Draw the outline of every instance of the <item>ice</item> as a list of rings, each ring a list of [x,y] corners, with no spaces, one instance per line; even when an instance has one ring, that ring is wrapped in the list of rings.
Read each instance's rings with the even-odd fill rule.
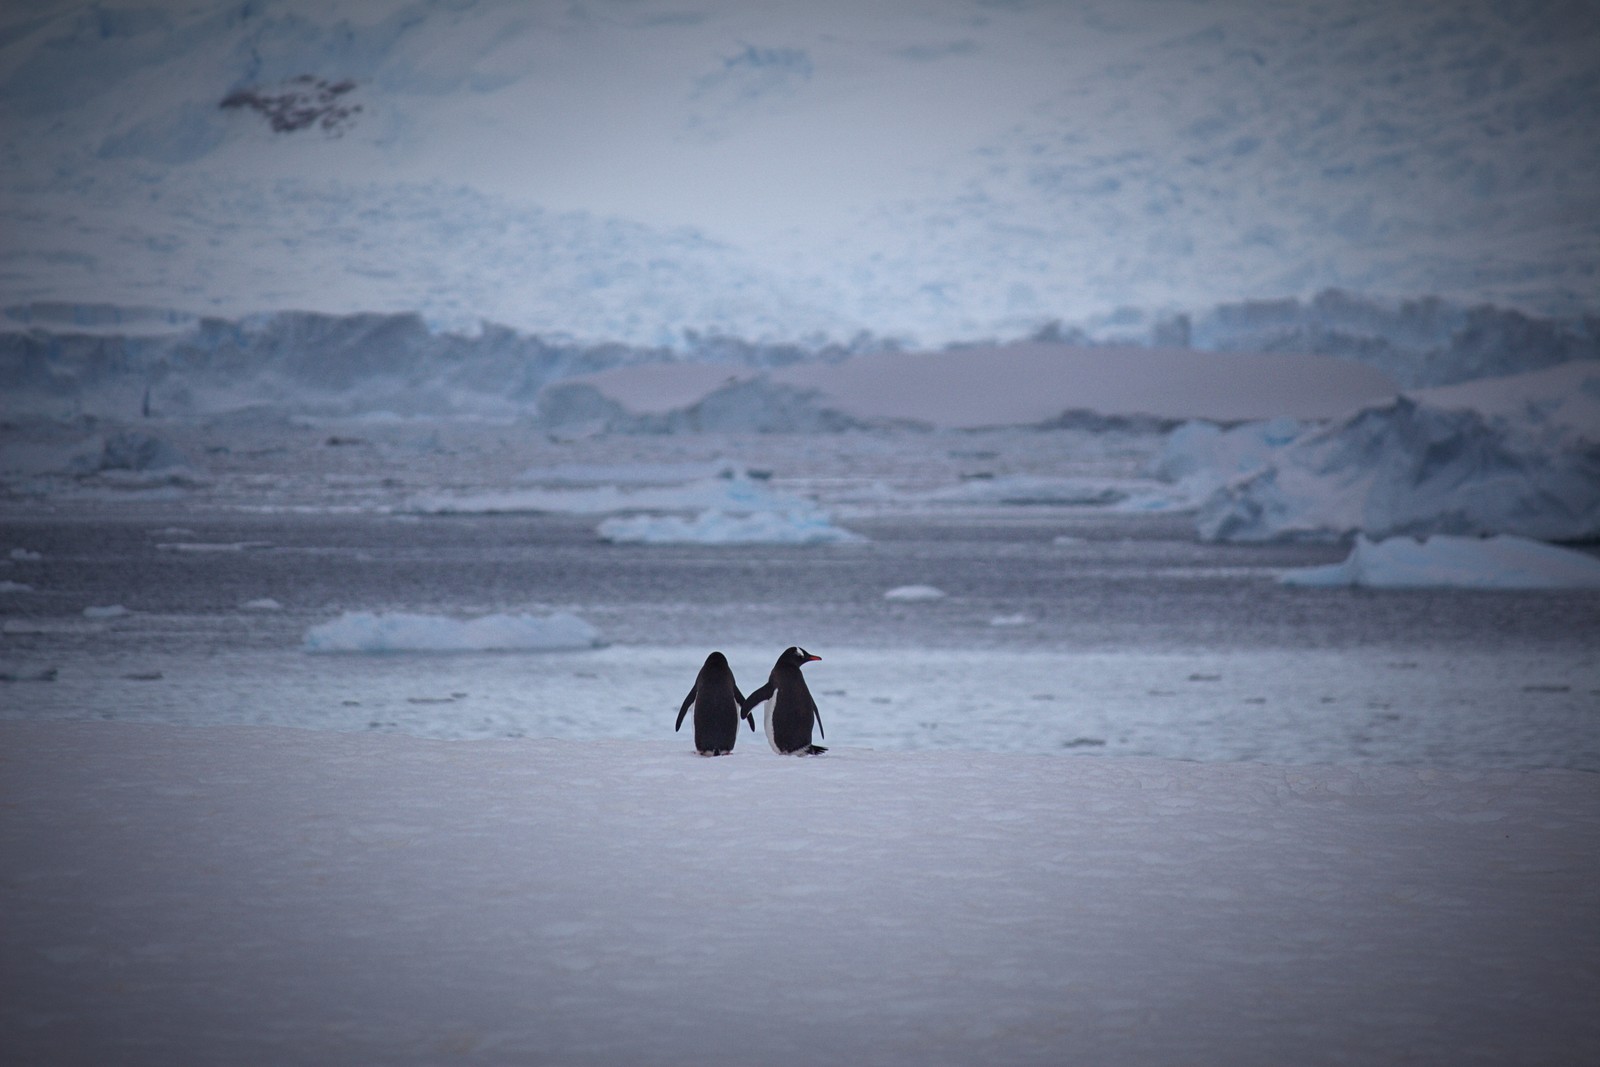
[[[92,619],[108,619],[124,617],[132,613],[128,608],[120,604],[115,605],[93,606],[85,607],[82,613],[85,618]]]
[[[1358,535],[1348,558],[1339,564],[1288,571],[1279,580],[1288,585],[1319,587],[1521,589],[1600,588],[1600,558],[1509,534],[1480,539],[1437,534],[1419,541],[1401,536],[1379,541]]]
[[[1151,466],[1151,473],[1165,480],[1177,483],[1186,496],[1198,502],[1239,476],[1253,473],[1271,462],[1277,450],[1292,441],[1312,425],[1297,419],[1278,417],[1224,428],[1212,422],[1193,420],[1185,423],[1170,433],[1161,454]]]
[[[884,599],[896,601],[926,601],[942,599],[947,595],[943,590],[929,585],[906,585],[892,588],[883,594]]]
[[[798,339],[873,330],[934,344],[1029,332],[1054,319],[1120,327],[1141,307],[1174,334],[1209,335],[1204,308],[1250,295],[1288,298],[1338,285],[1402,297],[1439,293],[1464,310],[1462,333],[1501,333],[1513,348],[1535,331],[1474,329],[1478,303],[1582,313],[1595,297],[1586,253],[1594,244],[1592,40],[1581,7],[1509,8],[1475,1],[1461,17],[1439,18],[1440,5],[1274,5],[1269,11],[1153,3],[1139,20],[1108,18],[1096,4],[1007,5],[972,22],[934,3],[754,16],[732,0],[699,4],[692,19],[666,0],[637,3],[637,18],[592,20],[581,7],[524,12],[519,4],[420,5],[403,13],[347,1],[270,7],[230,21],[201,8],[79,9],[61,1],[18,8],[0,32],[7,236],[1,303],[147,307],[126,321],[143,335],[194,316],[238,316],[288,306],[330,312],[418,310],[422,324],[492,319],[522,329],[653,346],[686,334]],[[274,130],[259,112],[312,91],[341,94],[307,128]],[[1320,308],[1295,323],[1335,330],[1349,318]],[[1396,315],[1396,327],[1423,333],[1428,315]],[[102,329],[109,315],[66,315]]]
[[[531,484],[548,485],[627,486],[662,485],[681,485],[708,481],[714,478],[738,476],[739,469],[726,463],[714,462],[692,462],[662,463],[640,462],[636,463],[567,463],[546,467],[531,467],[522,472],[520,479]]]
[[[283,605],[276,599],[268,597],[250,599],[240,604],[241,609],[252,611],[279,611],[283,609]]]
[[[739,515],[709,508],[692,518],[670,515],[621,516],[605,519],[596,530],[604,540],[621,543],[730,545],[735,544],[781,544],[798,545],[851,543],[865,540],[860,535],[834,524],[825,513],[815,509],[782,511],[769,510]]]
[[[1576,361],[1545,371],[1406,394],[1389,403],[1367,408],[1250,456],[1262,466],[1220,486],[1201,506],[1198,529],[1207,540],[1336,540],[1358,530],[1378,539],[1397,534],[1513,534],[1557,542],[1600,537],[1600,361]],[[1212,445],[1202,440],[1226,471],[1230,460]]]
[[[1032,617],[1024,613],[1015,613],[1004,615],[994,616],[989,619],[988,625],[992,627],[1017,627],[1030,625],[1035,621]]]
[[[11,550],[9,554],[9,559],[18,562],[37,562],[43,559],[42,553],[19,547]]]
[[[568,650],[598,647],[602,643],[599,631],[576,615],[561,611],[547,616],[494,614],[466,620],[412,613],[345,612],[336,619],[310,628],[303,637],[305,650],[316,653],[356,653]]]
[[[20,593],[33,591],[33,586],[28,584],[9,580],[0,580],[0,593]]]
[[[629,511],[714,511],[735,514],[751,514],[761,512],[802,512],[815,506],[806,499],[774,489],[758,479],[732,474],[683,484],[602,485],[548,489],[524,489],[472,494],[421,494],[411,499],[408,509],[423,513],[442,514],[545,512],[580,514],[600,514]]]
[[[1264,1064],[1306,1059],[1381,1064],[1407,1048],[1428,1061],[1587,1063],[1600,1053],[1593,886],[1600,882],[1600,790],[1593,774],[1200,763],[1162,760],[883,752],[840,746],[814,761],[783,760],[752,744],[716,761],[696,758],[684,742],[500,741],[461,743],[271,728],[4,722],[0,840],[10,878],[0,952],[9,961],[0,1043],[24,1063],[492,1062],[919,1065],[931,1063]]]

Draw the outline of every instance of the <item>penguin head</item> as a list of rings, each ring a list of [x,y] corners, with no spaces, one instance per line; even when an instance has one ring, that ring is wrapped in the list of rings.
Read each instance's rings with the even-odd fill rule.
[[[790,646],[779,658],[779,662],[793,666],[797,668],[808,662],[820,661],[821,657],[815,655],[798,646]]]
[[[704,663],[703,667],[712,667],[727,668],[728,664],[725,655],[719,651],[713,651],[707,657]]]

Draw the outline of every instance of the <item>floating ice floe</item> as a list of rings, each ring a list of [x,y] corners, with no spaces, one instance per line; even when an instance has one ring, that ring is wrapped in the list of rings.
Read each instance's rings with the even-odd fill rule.
[[[26,583],[22,583],[8,580],[0,581],[0,593],[16,593],[33,592],[33,587]]]
[[[272,547],[272,543],[264,541],[241,541],[237,542],[166,542],[157,544],[157,550],[187,553],[210,553],[241,552]]]
[[[1035,620],[1030,616],[1023,613],[1017,613],[992,617],[987,624],[993,627],[1017,627],[1031,625]]]
[[[930,585],[907,585],[893,588],[883,593],[884,599],[900,601],[925,601],[943,599],[947,594],[942,590]]]
[[[275,611],[282,610],[283,605],[275,599],[268,597],[251,599],[240,604],[241,609],[253,611]]]
[[[113,605],[84,607],[82,614],[86,619],[106,619],[123,617],[131,614],[131,610],[120,604]]]
[[[1600,361],[1589,360],[1528,374],[1421,391],[1352,415],[1268,448],[1258,468],[1223,484],[1202,504],[1197,521],[1202,538],[1222,541],[1336,540],[1358,530],[1379,538],[1399,534],[1512,534],[1552,541],[1585,540],[1600,536]]]
[[[739,513],[800,510],[811,506],[808,500],[772,489],[762,481],[742,476],[712,477],[679,485],[640,485],[632,487],[610,484],[575,488],[533,488],[459,495],[421,494],[409,501],[409,510],[430,514],[466,514],[546,512],[572,514],[601,514],[632,511],[667,511],[694,512],[709,510]]]
[[[692,518],[673,515],[647,515],[616,517],[603,521],[596,530],[603,539],[619,543],[678,544],[830,544],[864,541],[860,535],[833,524],[825,513],[815,510],[783,511],[763,511],[740,515],[711,508]]]
[[[562,611],[548,616],[494,614],[467,620],[425,614],[348,612],[329,622],[310,628],[304,636],[305,651],[317,653],[362,652],[552,651],[594,648],[604,644],[597,629],[577,616]]]
[[[1437,535],[1420,542],[1406,536],[1375,541],[1363,535],[1357,538],[1348,557],[1342,563],[1289,571],[1280,576],[1281,583],[1297,586],[1320,587],[1518,589],[1573,588],[1600,588],[1600,560],[1583,553],[1512,535],[1483,538]]]
[[[43,557],[41,553],[23,548],[13,548],[9,554],[9,559],[13,561],[22,562],[35,562],[42,561]]]

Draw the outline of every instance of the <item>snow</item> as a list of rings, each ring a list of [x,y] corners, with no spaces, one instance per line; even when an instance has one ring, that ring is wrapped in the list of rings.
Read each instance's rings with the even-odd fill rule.
[[[599,524],[596,531],[603,539],[619,543],[728,545],[733,544],[789,544],[794,545],[851,543],[864,540],[861,536],[834,524],[825,513],[815,509],[780,511],[762,511],[745,514],[733,514],[717,509],[707,509],[691,519],[673,515],[641,515],[612,517]]]
[[[1592,539],[1600,535],[1600,361],[1586,360],[1524,375],[1418,391],[1308,430],[1285,443],[1272,443],[1260,429],[1238,432],[1252,447],[1242,450],[1249,462],[1229,459],[1228,436],[1189,434],[1175,446],[1193,445],[1221,469],[1208,476],[1219,481],[1231,468],[1259,461],[1260,467],[1222,484],[1202,505],[1197,522],[1202,537],[1219,540],[1336,540],[1358,530],[1378,539],[1398,534],[1511,534],[1555,541]]]
[[[1600,874],[1600,785],[1592,774],[1206,764],[1143,759],[887,753],[841,746],[815,761],[778,760],[754,745],[717,760],[697,759],[682,742],[446,742],[262,728],[3,722],[0,837],[8,874],[0,1044],[26,1063],[364,1062],[820,1064],[1039,1063],[1588,1062],[1600,1055],[1595,912]]]
[[[304,637],[304,648],[311,653],[463,652],[492,650],[541,651],[591,648],[602,644],[598,630],[572,613],[558,612],[547,616],[495,614],[465,620],[414,613],[343,612],[337,619],[309,628]]]
[[[431,324],[501,322],[520,330],[656,345],[693,331],[756,338],[850,337],[864,329],[929,343],[1024,334],[1053,319],[1118,324],[1130,308],[1160,312],[1337,288],[1580,313],[1594,307],[1595,189],[1593,27],[1581,5],[1524,10],[1481,0],[1458,3],[1225,6],[1149,1],[1133,16],[1102,3],[973,5],[963,0],[763,7],[713,0],[688,13],[670,0],[644,0],[617,12],[507,2],[415,4],[270,0],[238,19],[205,7],[81,7],[62,1],[8,7],[0,23],[0,207],[6,230],[0,304],[128,305],[141,332],[187,316],[239,316],[279,309],[418,312]],[[304,130],[275,131],[266,113],[221,103],[330,92],[349,81],[332,107]]]
[[[884,593],[884,599],[896,601],[925,601],[943,599],[947,594],[942,590],[929,585],[906,585],[892,588]]]
[[[1328,566],[1291,570],[1279,579],[1286,584],[1313,587],[1423,588],[1428,587],[1490,589],[1600,589],[1600,558],[1509,534],[1479,539],[1438,534],[1420,541],[1400,536],[1377,542],[1363,535],[1358,537],[1345,561]]]

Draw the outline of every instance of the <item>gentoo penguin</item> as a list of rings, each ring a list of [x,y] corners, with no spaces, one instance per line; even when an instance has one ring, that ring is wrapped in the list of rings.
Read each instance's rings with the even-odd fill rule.
[[[690,707],[694,708],[694,725],[696,749],[700,755],[712,756],[730,753],[735,745],[739,717],[744,717],[754,732],[753,716],[742,709],[743,698],[727,660],[721,652],[715,651],[708,655],[680,709],[675,727],[677,733]]]
[[[826,748],[811,743],[813,722],[825,738],[815,701],[809,691],[801,670],[802,664],[821,659],[799,647],[790,647],[781,654],[770,673],[767,683],[744,699],[741,709],[747,713],[755,704],[765,701],[764,722],[766,735],[773,750],[779,754],[813,755],[825,752]]]

